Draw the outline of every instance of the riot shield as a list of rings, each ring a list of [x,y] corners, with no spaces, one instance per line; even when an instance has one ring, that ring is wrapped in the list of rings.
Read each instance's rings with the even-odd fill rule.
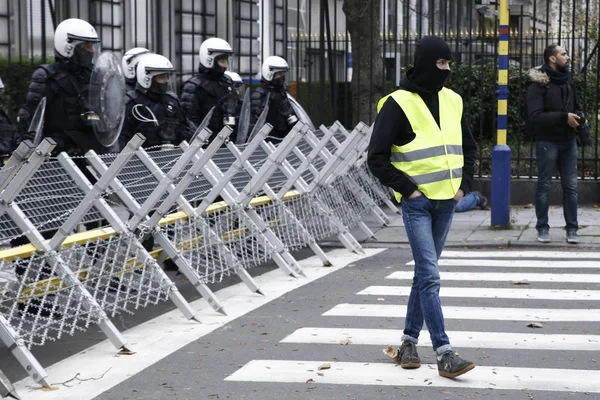
[[[265,124],[269,110],[269,106],[270,102],[271,92],[269,92],[266,97],[264,108],[254,126],[252,131],[249,136],[247,142],[251,142]]]
[[[294,111],[294,112],[300,121],[309,126],[311,130],[315,131],[315,127],[310,118],[306,112],[300,104],[288,93],[287,96]]]
[[[39,145],[43,137],[43,129],[45,113],[46,103],[46,99],[47,98],[43,97],[37,107],[29,126],[28,131],[31,134],[35,133],[33,142],[35,146]]]
[[[117,141],[125,116],[125,81],[120,63],[115,55],[110,52],[103,52],[99,57],[94,66],[91,76],[88,95],[88,119],[93,121],[92,125],[98,141],[105,147],[110,147]]]
[[[238,129],[236,141],[236,144],[241,144],[246,143],[248,137],[248,133],[250,125],[251,111],[251,107],[250,90],[245,90],[244,96],[241,107],[238,125]]]
[[[201,122],[189,142],[191,143],[200,132],[207,127],[210,122],[216,106],[213,106],[202,121]]]

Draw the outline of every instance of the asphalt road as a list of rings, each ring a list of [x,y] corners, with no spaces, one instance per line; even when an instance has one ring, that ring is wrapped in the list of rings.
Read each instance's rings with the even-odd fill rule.
[[[188,344],[96,397],[101,400],[142,399],[244,399],[248,400],[375,399],[600,399],[600,258],[571,260],[572,256],[585,257],[582,253],[510,253],[473,255],[473,250],[459,251],[441,259],[442,283],[441,296],[446,318],[446,328],[455,348],[463,358],[474,361],[478,367],[459,379],[449,380],[438,376],[426,331],[422,336],[419,352],[424,364],[419,370],[403,370],[392,363],[381,351],[388,345],[399,345],[412,268],[410,250],[390,249],[371,257],[358,261],[287,293],[225,324],[208,334]],[[541,322],[542,328],[527,327],[530,322]]]

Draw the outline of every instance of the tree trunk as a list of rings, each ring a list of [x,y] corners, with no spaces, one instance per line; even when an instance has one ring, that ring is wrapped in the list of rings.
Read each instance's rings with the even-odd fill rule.
[[[375,120],[377,103],[384,94],[384,81],[382,49],[380,31],[381,0],[343,0],[343,10],[346,16],[347,23],[346,25],[351,38],[352,52],[352,64],[353,68],[351,86],[352,91],[353,119],[354,125],[360,121],[370,124]]]

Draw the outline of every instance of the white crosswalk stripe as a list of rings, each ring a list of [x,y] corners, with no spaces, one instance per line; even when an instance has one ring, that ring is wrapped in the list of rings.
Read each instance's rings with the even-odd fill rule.
[[[500,288],[442,287],[440,290],[440,297],[488,298],[515,299],[572,300],[581,300],[600,301],[600,290],[578,290],[574,289],[570,290],[560,289],[526,289]],[[358,293],[358,295],[389,296],[409,296],[411,288],[408,286],[371,286]]]
[[[443,306],[444,319],[487,320],[510,321],[571,321],[600,322],[600,310],[596,309],[541,309],[519,308],[489,307],[473,307]],[[387,317],[406,314],[406,306],[400,305],[374,304],[354,304],[344,303],[336,306],[322,315],[327,316],[370,317]]]
[[[232,381],[278,382],[297,383],[304,383],[311,379],[316,383],[350,385],[378,385],[465,388],[483,389],[492,387],[496,390],[533,390],[600,393],[600,371],[590,370],[578,370],[494,367],[478,366],[460,379],[454,380],[443,378],[432,372],[438,368],[434,365],[424,365],[408,374],[401,374],[394,364],[349,362],[341,362],[278,360],[254,360],[230,376],[225,380]],[[325,372],[318,373],[318,367],[325,363],[330,363],[332,367]]]
[[[580,283],[600,283],[600,274],[561,274],[518,272],[520,273],[509,272],[505,273],[485,272],[440,272],[441,279],[445,281],[500,281],[511,282],[515,280],[519,280],[526,279],[531,282],[558,282],[563,283],[567,282]],[[396,271],[385,279],[403,279],[412,280],[413,276],[413,271]]]
[[[542,252],[527,251],[511,252],[445,251],[440,262],[442,286],[439,293],[442,299],[471,299],[467,306],[444,303],[443,310],[445,320],[471,322],[468,330],[451,330],[447,332],[453,346],[458,349],[500,349],[507,352],[530,351],[543,351],[546,359],[552,359],[553,352],[563,352],[558,358],[564,357],[565,352],[581,352],[593,358],[600,357],[600,336],[597,331],[577,330],[577,334],[563,333],[556,329],[551,333],[526,327],[528,322],[539,321],[545,325],[572,324],[583,325],[600,323],[600,274],[593,274],[591,269],[600,269],[600,253]],[[299,359],[279,360],[266,359],[252,361],[228,377],[226,381],[300,383],[308,382],[345,385],[376,385],[415,388],[433,387],[585,393],[594,395],[600,392],[600,370],[594,369],[578,369],[576,364],[554,368],[496,366],[483,363],[459,379],[451,380],[437,376],[437,365],[423,365],[418,369],[403,373],[392,363],[353,360],[329,361]],[[298,328],[279,343],[327,346],[377,346],[379,351],[389,345],[399,346],[402,329],[360,328],[361,324],[378,319],[404,316],[413,273],[411,263],[385,277],[385,282],[393,285],[370,285],[376,282],[367,281],[355,298],[345,298],[350,302],[337,304],[321,313],[323,317],[348,318],[349,327],[313,326]],[[492,332],[490,326],[499,327],[499,322],[517,322],[517,332]],[[428,331],[422,331],[418,347],[423,351],[432,351]],[[332,365],[329,369],[319,371],[318,367],[326,362]],[[527,280],[528,285],[515,285],[513,281]],[[552,301],[548,308],[543,301]],[[447,271],[441,267],[453,267]],[[486,305],[477,305],[484,300]]]
[[[525,268],[540,268],[573,269],[600,269],[600,261],[573,261],[563,260],[559,261],[553,260],[511,260],[505,259],[501,260],[487,259],[441,259],[438,263],[440,267],[471,266],[484,268],[491,267],[500,267],[504,268],[508,267]],[[411,262],[406,265],[413,266],[415,262]]]
[[[481,348],[551,350],[576,350],[597,351],[600,346],[600,335],[578,335],[572,334],[568,335],[492,332],[456,331],[447,332],[453,346],[460,348]],[[330,344],[340,344],[348,339],[348,344],[361,345],[386,345],[397,342],[402,335],[402,330],[385,329],[321,328],[300,328],[282,340],[283,343]],[[431,342],[427,331],[422,331],[419,342],[419,346],[430,348]]]
[[[593,259],[600,260],[600,252],[576,252],[554,251],[474,251],[470,252],[466,251],[444,250],[441,257],[442,259],[447,258],[461,258],[459,259],[472,258],[486,259],[493,258],[505,258],[514,259],[531,258],[535,259],[538,258],[550,260],[557,259],[571,260],[584,259],[588,260]]]

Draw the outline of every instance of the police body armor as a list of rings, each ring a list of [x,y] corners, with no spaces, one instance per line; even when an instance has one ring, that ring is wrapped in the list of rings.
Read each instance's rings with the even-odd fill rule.
[[[33,82],[28,95],[28,106],[31,97],[40,96],[40,100],[44,93],[48,94],[48,103],[46,107],[44,127],[44,137],[52,137],[58,143],[53,152],[55,154],[65,151],[70,155],[83,155],[89,150],[94,150],[100,154],[105,153],[108,149],[99,143],[91,126],[84,122],[83,116],[88,110],[86,103],[89,78],[88,72],[83,70],[77,75],[66,67],[59,64],[52,65],[42,65],[34,73]],[[24,138],[32,140],[34,138],[26,137],[32,133],[27,133]],[[29,123],[26,121],[19,121],[23,123]],[[37,93],[31,93],[33,89]],[[20,118],[24,114],[20,113]]]
[[[122,135],[120,138],[121,149],[133,135],[138,132],[143,134],[147,139],[144,143],[144,147],[148,147],[166,145],[178,145],[181,141],[189,139],[193,133],[193,127],[189,125],[176,95],[171,92],[161,95],[146,93],[141,93],[138,90],[127,92],[126,118]],[[142,122],[135,115],[140,116],[148,120]],[[157,123],[150,121],[155,118]]]
[[[233,87],[233,82],[227,75],[223,75],[219,80],[210,79],[206,73],[202,72],[190,79],[184,84],[182,92],[181,101],[183,107],[187,115],[195,124],[199,125],[207,114],[214,108],[208,127],[212,132],[209,142],[213,140],[223,127],[226,124],[231,126],[234,130],[229,140],[235,141],[235,130],[239,116],[239,112],[241,105],[240,101]]]
[[[295,114],[287,96],[287,92],[284,87],[278,88],[268,85],[264,85],[259,87],[253,92],[251,97],[252,111],[252,129],[264,107],[268,105],[266,104],[267,93],[271,93],[268,106],[269,106],[266,122],[274,127],[268,136],[276,138],[280,141],[288,134],[292,127],[289,122],[290,116],[294,116]]]
[[[8,116],[3,110],[0,110],[0,156],[6,156],[11,154],[14,150],[18,144],[18,138],[17,131],[16,127],[12,125]],[[0,159],[0,163],[3,161]]]

